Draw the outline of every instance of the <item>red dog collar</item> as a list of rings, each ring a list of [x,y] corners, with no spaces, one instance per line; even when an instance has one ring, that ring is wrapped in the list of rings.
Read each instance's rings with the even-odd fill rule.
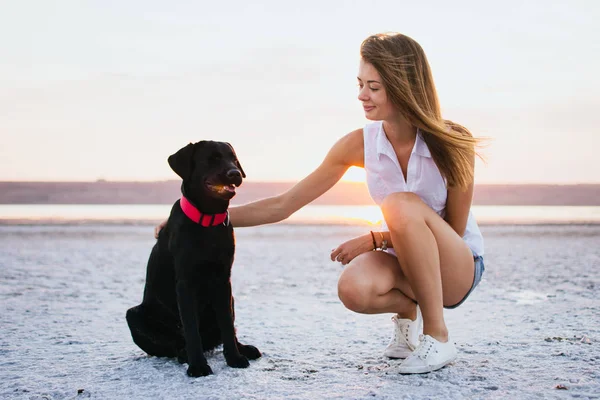
[[[228,212],[221,213],[217,214],[205,214],[201,212],[183,195],[180,200],[180,204],[181,208],[184,213],[188,218],[204,227],[216,226],[221,224],[225,225],[229,224]]]

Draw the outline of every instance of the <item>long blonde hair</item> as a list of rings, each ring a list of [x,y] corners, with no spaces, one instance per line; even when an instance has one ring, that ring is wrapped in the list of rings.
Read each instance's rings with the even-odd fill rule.
[[[363,60],[373,65],[380,75],[389,98],[394,105],[408,122],[420,129],[434,161],[447,182],[447,187],[457,187],[465,189],[473,182],[475,148],[479,142],[465,127],[442,118],[437,94],[429,65],[425,54],[421,46],[408,36],[397,33],[381,33],[369,37],[361,43],[360,55]]]

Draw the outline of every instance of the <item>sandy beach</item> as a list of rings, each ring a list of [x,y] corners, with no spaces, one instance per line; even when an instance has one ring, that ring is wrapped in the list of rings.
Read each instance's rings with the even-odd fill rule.
[[[177,360],[149,357],[133,344],[124,316],[127,309],[141,301],[147,257],[154,242],[151,224],[139,225],[0,225],[0,398],[7,399],[407,399],[525,399],[600,398],[600,225],[483,226],[486,272],[479,287],[459,309],[446,311],[447,324],[460,352],[456,363],[431,374],[407,376],[396,373],[399,362],[381,356],[393,330],[389,315],[359,315],[346,310],[336,296],[336,282],[343,268],[327,258],[332,247],[369,229],[362,226],[334,225],[279,225],[237,229],[237,250],[233,281],[239,341],[257,346],[264,355],[245,370],[227,368],[221,349],[210,354],[208,360],[215,374],[204,378],[191,379]]]

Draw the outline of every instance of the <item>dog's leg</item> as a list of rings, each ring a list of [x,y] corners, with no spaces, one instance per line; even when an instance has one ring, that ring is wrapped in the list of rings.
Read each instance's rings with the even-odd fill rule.
[[[178,304],[181,320],[183,326],[186,345],[186,350],[188,361],[188,366],[187,375],[194,377],[205,376],[213,373],[203,353],[203,349],[202,342],[198,327],[198,308],[204,307],[204,304],[197,304],[196,300],[197,296],[194,295],[193,286],[184,281],[179,281],[176,285]]]
[[[236,336],[233,317],[232,298],[231,284],[228,281],[220,290],[216,290],[216,298],[213,299],[213,306],[216,312],[217,320],[220,329],[223,342],[223,349],[225,358],[228,365],[235,368],[245,368],[249,366],[248,358],[241,354],[237,346],[238,342]]]
[[[162,317],[156,308],[146,306],[142,304],[128,310],[126,314],[126,319],[134,342],[143,350],[150,355],[160,357],[174,357],[177,353],[177,349],[183,340],[174,327],[175,324],[168,324],[168,319]]]
[[[237,348],[241,354],[251,360],[259,359],[262,355],[260,351],[254,346],[241,344],[236,338]],[[232,295],[231,302],[231,308],[233,320],[235,326],[235,300]]]
[[[237,345],[238,349],[241,354],[247,358],[251,360],[259,359],[262,355],[260,351],[254,346],[241,344],[238,340]]]

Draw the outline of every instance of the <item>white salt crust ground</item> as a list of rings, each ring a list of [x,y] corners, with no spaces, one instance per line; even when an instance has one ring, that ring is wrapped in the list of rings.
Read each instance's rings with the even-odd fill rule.
[[[236,230],[238,249],[233,275],[239,341],[256,345],[264,354],[246,370],[227,368],[221,349],[207,357],[215,375],[194,379],[186,376],[186,367],[171,359],[149,357],[133,344],[124,317],[126,309],[141,302],[147,257],[153,244],[152,226],[0,226],[0,398],[5,399],[346,399],[509,399],[600,398],[600,226],[487,226],[482,228],[486,241],[486,271],[481,284],[462,307],[446,312],[447,324],[461,354],[455,364],[430,374],[414,376],[398,375],[396,369],[399,363],[381,356],[393,330],[389,315],[359,315],[346,310],[336,296],[336,283],[342,267],[328,260],[329,251],[340,242],[367,231],[366,227],[277,225]]]

